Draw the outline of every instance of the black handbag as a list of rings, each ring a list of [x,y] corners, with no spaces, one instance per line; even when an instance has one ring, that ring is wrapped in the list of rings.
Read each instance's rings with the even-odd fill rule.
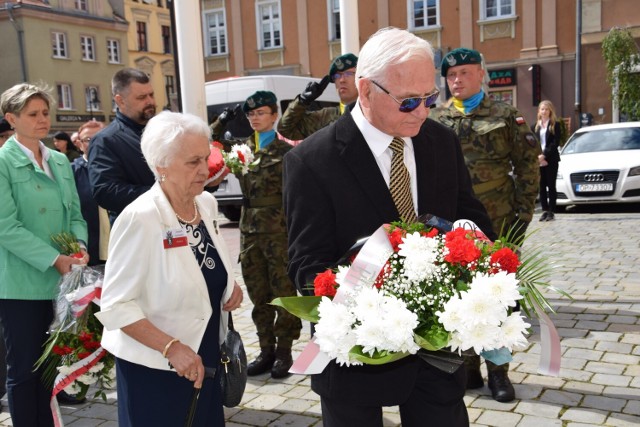
[[[229,313],[228,331],[224,342],[221,346],[221,363],[220,367],[221,371],[221,382],[223,401],[224,406],[230,408],[237,406],[240,402],[243,396],[247,381],[247,357],[240,334],[234,328],[231,313]]]

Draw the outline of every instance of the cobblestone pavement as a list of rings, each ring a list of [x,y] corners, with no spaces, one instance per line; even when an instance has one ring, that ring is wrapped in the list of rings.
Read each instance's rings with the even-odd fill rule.
[[[466,401],[472,426],[516,426],[521,427],[582,426],[640,426],[640,269],[640,241],[638,237],[640,213],[634,212],[599,213],[571,212],[556,215],[556,221],[540,223],[535,219],[525,248],[540,244],[546,245],[549,257],[557,263],[551,278],[552,284],[572,295],[573,301],[550,292],[546,294],[558,312],[552,318],[562,338],[562,368],[559,377],[542,376],[536,373],[540,348],[535,320],[529,347],[515,354],[510,376],[515,386],[518,399],[510,403],[499,403],[492,400],[487,387],[467,393]],[[318,396],[310,390],[309,377],[295,375],[283,380],[274,380],[266,375],[250,378],[240,407],[225,410],[228,426],[322,426]],[[77,406],[61,406],[66,426],[117,426],[117,404],[115,392],[110,392],[107,402],[93,401]],[[247,296],[234,322],[241,331],[250,361],[259,351],[250,313],[250,302]],[[400,425],[397,407],[390,407],[384,412],[385,426]],[[224,231],[234,253],[238,251],[237,227],[227,226]],[[303,334],[293,351],[300,352],[308,338],[308,325],[304,325]],[[6,407],[6,398],[2,400],[6,411],[0,415],[0,426],[12,426]]]

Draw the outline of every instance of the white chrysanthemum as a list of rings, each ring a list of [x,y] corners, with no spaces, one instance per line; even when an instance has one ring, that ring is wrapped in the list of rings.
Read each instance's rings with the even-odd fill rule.
[[[59,373],[65,376],[67,376],[75,370],[75,369],[69,366],[63,365],[62,366],[58,366],[57,369]]]
[[[96,383],[98,379],[97,377],[92,374],[88,372],[78,377],[77,380],[79,382],[86,385],[90,385]]]
[[[507,313],[500,301],[492,298],[492,296],[483,292],[477,288],[472,288],[467,292],[461,292],[462,307],[460,313],[463,323],[472,325],[481,324],[499,326],[502,321],[507,318]]]
[[[386,311],[384,321],[384,337],[390,350],[400,352],[408,352],[412,354],[416,353],[419,347],[414,341],[413,336],[413,330],[418,326],[419,322],[416,314],[408,310],[403,302],[393,298],[393,301],[386,305]]]
[[[384,302],[383,299],[383,293],[378,291],[378,288],[366,286],[361,286],[354,295],[354,299],[355,305],[352,310],[357,320],[362,321],[371,318],[375,318],[379,317]]]
[[[465,317],[462,313],[464,306],[461,299],[456,297],[453,297],[443,305],[443,311],[436,312],[440,322],[447,331],[452,332],[457,330],[463,327]]]
[[[355,344],[355,336],[352,331],[353,316],[350,312],[347,305],[339,304],[334,304],[330,298],[323,297],[318,307],[320,319],[315,328],[315,334],[316,342],[322,351],[328,354],[330,358],[335,358],[338,363],[345,364],[349,364],[349,359],[348,352]]]
[[[104,364],[101,362],[97,362],[95,365],[90,368],[88,372],[93,373],[97,373],[101,371],[104,367]]]
[[[500,271],[495,274],[479,274],[475,276],[470,285],[471,289],[477,289],[502,303],[505,307],[515,307],[517,299],[518,300],[523,298],[518,289],[518,285],[519,281],[514,273],[509,273],[505,271]]]
[[[420,233],[414,232],[405,236],[402,242],[399,246],[400,249],[398,254],[405,259],[403,263],[404,271],[403,275],[411,281],[422,281],[432,277],[437,268],[435,264],[438,256],[438,239],[423,237]]]
[[[385,324],[383,317],[372,316],[355,328],[356,342],[357,344],[362,346],[363,353],[368,353],[371,355],[376,350],[380,350],[385,349],[390,350],[386,344],[384,332],[385,328],[389,326]]]
[[[463,351],[472,347],[476,353],[479,354],[484,350],[491,350],[497,348],[497,343],[502,333],[500,327],[488,324],[484,324],[476,323],[477,324],[470,325],[459,332],[460,336],[458,337],[462,345],[460,346]]]
[[[70,384],[64,388],[64,391],[71,395],[75,395],[81,392],[82,391],[81,386],[76,382],[78,381],[75,381]]]
[[[527,342],[525,335],[530,326],[518,312],[514,312],[505,320],[501,326],[503,346],[508,348],[511,352],[515,348],[522,348],[526,346]]]

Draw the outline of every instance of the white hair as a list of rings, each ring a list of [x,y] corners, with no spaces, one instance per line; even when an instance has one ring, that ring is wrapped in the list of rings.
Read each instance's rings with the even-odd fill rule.
[[[158,167],[168,167],[171,163],[176,155],[182,148],[182,139],[185,134],[190,134],[204,137],[210,140],[210,130],[205,121],[199,117],[188,113],[178,113],[167,111],[163,111],[149,120],[142,135],[141,142],[141,147],[145,160],[157,179],[159,178]]]
[[[387,67],[405,62],[415,57],[428,58],[433,64],[434,58],[434,54],[432,46],[428,41],[421,38],[408,31],[393,27],[387,27],[379,30],[371,36],[363,46],[358,55],[358,66],[356,70],[356,80],[363,77],[378,80],[384,84],[387,73],[385,71]]]

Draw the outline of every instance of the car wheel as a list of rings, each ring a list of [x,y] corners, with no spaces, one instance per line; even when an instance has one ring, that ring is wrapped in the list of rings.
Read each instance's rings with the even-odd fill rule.
[[[233,222],[238,222],[240,218],[241,214],[241,207],[237,206],[229,205],[231,206],[221,206],[219,209],[222,214],[229,220]]]

